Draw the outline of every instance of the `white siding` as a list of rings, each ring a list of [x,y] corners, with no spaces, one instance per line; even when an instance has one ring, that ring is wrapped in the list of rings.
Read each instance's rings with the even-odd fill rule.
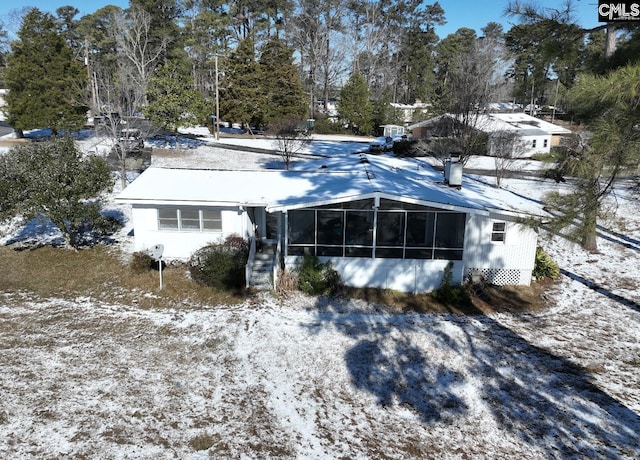
[[[534,229],[514,221],[508,221],[494,217],[486,217],[475,215],[468,218],[464,252],[465,275],[472,271],[479,271],[490,282],[496,284],[520,284],[529,285],[534,264],[537,241],[537,234]],[[491,242],[491,236],[494,222],[506,222],[505,242]]]
[[[164,257],[168,259],[187,259],[198,249],[210,243],[219,241],[230,235],[235,234],[248,237],[247,231],[252,228],[248,219],[246,212],[239,211],[239,208],[214,208],[221,210],[222,224],[222,232],[176,231],[158,230],[158,215],[157,208],[134,205],[132,209],[132,218],[134,225],[134,234],[135,238],[134,251],[144,251],[157,244],[164,244]],[[180,208],[187,208],[185,205]]]
[[[389,259],[355,258],[338,258],[318,257],[322,263],[330,261],[334,269],[340,274],[342,282],[348,286],[359,288],[369,287],[418,293],[432,291],[441,285],[443,274],[448,261],[444,260],[411,260]],[[454,261],[453,272],[453,284],[460,284],[463,279],[463,265],[461,261]],[[285,261],[287,269],[294,270],[302,260],[301,257],[288,256]]]

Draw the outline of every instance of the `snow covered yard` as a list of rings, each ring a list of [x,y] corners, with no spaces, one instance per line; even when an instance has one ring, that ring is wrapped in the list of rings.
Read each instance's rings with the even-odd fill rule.
[[[640,454],[640,218],[637,198],[620,186],[616,219],[602,223],[599,254],[588,253],[558,237],[541,239],[542,244],[566,274],[547,293],[548,308],[524,314],[497,314],[461,317],[449,315],[397,314],[365,302],[298,296],[284,301],[265,294],[235,306],[187,305],[148,309],[85,297],[75,299],[35,298],[25,293],[0,293],[0,458],[120,458],[125,459],[276,458],[638,458]],[[196,154],[215,163],[268,167],[270,158],[197,148]],[[567,184],[507,179],[505,186],[522,195],[538,200],[544,191]]]
[[[282,303],[267,295],[236,306],[147,310],[85,298],[70,301],[28,298],[21,294],[2,294],[0,312],[0,392],[0,457],[14,458],[498,458],[526,456],[530,458],[636,458],[640,453],[640,414],[637,335],[640,313],[566,279],[556,297],[565,303],[537,314],[460,317],[445,315],[393,314],[365,303],[298,297]]]

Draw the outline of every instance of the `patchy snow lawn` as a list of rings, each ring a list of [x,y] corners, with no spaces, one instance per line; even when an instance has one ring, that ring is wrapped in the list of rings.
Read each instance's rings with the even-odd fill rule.
[[[533,313],[459,317],[449,315],[395,314],[363,302],[298,296],[283,302],[265,294],[235,306],[189,306],[150,310],[83,297],[72,301],[33,298],[23,293],[0,293],[0,459],[77,458],[152,459],[262,458],[532,458],[640,458],[640,216],[638,198],[619,188],[617,218],[602,223],[599,254],[587,253],[560,238],[541,238],[542,244],[563,269],[564,276],[547,294],[548,308]],[[506,187],[533,200],[551,188],[567,186],[533,180],[505,180]],[[252,158],[249,163],[263,167],[264,158]],[[226,151],[223,162],[233,162],[233,154]]]

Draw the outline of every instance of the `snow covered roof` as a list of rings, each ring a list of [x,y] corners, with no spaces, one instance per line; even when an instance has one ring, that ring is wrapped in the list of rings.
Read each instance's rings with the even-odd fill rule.
[[[515,112],[513,113],[496,113],[478,114],[475,118],[474,124],[477,129],[489,133],[499,131],[517,131],[523,135],[541,135],[545,134],[558,135],[566,135],[571,133],[570,130],[546,121],[529,115],[522,112]],[[415,128],[433,125],[443,118],[456,118],[451,114],[444,114],[409,126],[408,125],[407,130],[411,130]]]
[[[530,214],[543,215],[542,207],[539,203],[466,176],[460,189],[443,184],[443,175],[426,163],[419,160],[360,154],[303,162],[295,169],[287,171],[277,170],[242,171],[185,169],[149,168],[115,199],[120,202],[133,204],[223,206],[265,206],[268,210],[291,209],[368,198],[376,196],[446,209],[485,214],[492,213],[512,215]]]
[[[522,112],[514,112],[512,113],[494,113],[488,114],[491,118],[503,121],[513,126],[522,127],[535,127],[552,134],[563,135],[571,134],[571,131],[558,125],[551,123],[539,118],[534,117]]]

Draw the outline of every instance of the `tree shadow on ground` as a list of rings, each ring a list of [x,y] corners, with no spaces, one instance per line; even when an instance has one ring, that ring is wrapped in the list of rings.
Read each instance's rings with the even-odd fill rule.
[[[479,312],[473,316],[464,316],[385,312],[384,308],[357,310],[348,302],[318,300],[316,328],[335,328],[355,341],[345,353],[344,359],[354,387],[373,395],[380,406],[387,408],[400,407],[413,411],[422,424],[451,424],[451,429],[456,429],[467,416],[470,424],[478,421],[475,414],[479,410],[488,410],[498,427],[551,458],[584,457],[624,458],[640,456],[640,417],[635,413],[596,386],[585,369],[528,342],[493,318]]]
[[[637,302],[626,298],[620,295],[616,294],[602,286],[579,275],[564,269],[560,269],[561,274],[573,280],[578,282],[600,294],[601,294],[617,302],[638,312],[640,312],[640,304]]]

